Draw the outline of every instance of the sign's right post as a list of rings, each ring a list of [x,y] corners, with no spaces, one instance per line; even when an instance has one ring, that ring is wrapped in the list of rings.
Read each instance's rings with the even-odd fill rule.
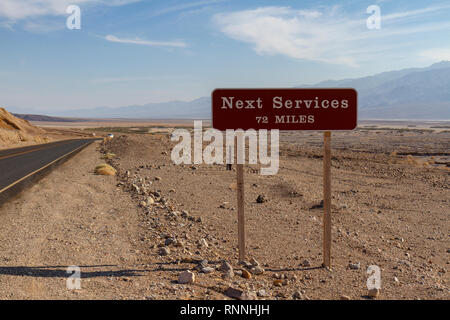
[[[323,166],[323,206],[324,210],[323,221],[323,266],[329,268],[331,267],[331,132],[327,131],[324,134]]]

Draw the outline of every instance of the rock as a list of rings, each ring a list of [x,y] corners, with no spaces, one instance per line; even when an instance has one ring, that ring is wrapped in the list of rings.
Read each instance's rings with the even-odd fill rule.
[[[246,270],[242,270],[242,277],[246,279],[251,279],[252,276],[251,273]]]
[[[292,296],[294,299],[298,299],[299,300],[303,299],[303,294],[298,290],[294,292]]]
[[[184,218],[188,218],[189,217],[189,213],[187,211],[183,210],[181,214],[181,217]]]
[[[178,281],[178,283],[182,284],[195,283],[195,274],[190,271],[186,271],[179,274]]]
[[[340,297],[340,300],[351,300],[351,298],[349,296],[343,295]]]
[[[215,269],[211,267],[204,267],[200,270],[204,273],[207,274],[214,272]]]
[[[167,238],[165,241],[165,246],[168,246],[174,243],[176,241],[172,238]]]
[[[240,270],[234,270],[234,275],[241,276],[242,276],[242,271]]]
[[[170,254],[170,249],[168,248],[164,248],[166,247],[162,248],[159,251],[159,255],[162,256],[166,256]]]
[[[140,194],[140,189],[136,184],[132,184],[132,190],[136,193]]]
[[[251,300],[255,299],[255,294],[251,292],[245,292],[241,290],[230,287],[225,291],[225,295],[231,298],[237,299],[240,300]]]
[[[203,269],[203,267],[207,267],[209,262],[207,261],[209,260],[203,259],[205,260],[201,260],[199,263],[199,267],[200,265]]]
[[[242,296],[243,292],[244,291],[237,289],[230,287],[226,289],[225,294],[227,296],[231,298],[240,299],[241,295]]]
[[[258,195],[257,199],[256,200],[257,203],[263,203],[268,201],[266,197],[263,195]]]
[[[310,267],[311,265],[310,261],[306,259],[302,262],[302,266],[305,267]]]
[[[319,209],[324,207],[324,202],[322,199],[319,204],[316,204],[310,207],[310,209]]]
[[[258,265],[259,266],[254,267],[250,270],[252,274],[256,275],[260,275],[264,273],[266,271],[263,268]]]
[[[183,241],[179,240],[175,240],[173,244],[175,247],[181,248],[185,246],[185,243]]]
[[[234,277],[234,272],[233,270],[230,270],[223,272],[222,277],[224,279],[230,279]]]
[[[360,264],[359,262],[357,263],[349,263],[349,268],[353,270],[359,270],[360,268]]]
[[[374,289],[370,289],[368,293],[368,296],[371,298],[377,298],[379,295],[380,290],[376,288],[372,288]]]
[[[153,198],[152,197],[148,197],[147,200],[147,204],[150,205],[154,204],[155,202]]]
[[[249,262],[244,260],[245,261],[241,261],[240,260],[239,265],[243,265],[245,267],[249,269],[254,266],[252,265],[253,264]]]
[[[148,204],[144,201],[141,201],[139,205],[141,207],[146,207],[147,205]]]
[[[256,266],[260,266],[260,264],[256,259],[252,258],[250,261],[251,266],[256,267]]]
[[[155,177],[154,180],[156,181],[160,181],[163,179],[160,177]]]
[[[198,243],[198,247],[201,248],[208,248],[209,246],[207,242],[204,238],[203,238],[199,240]]]
[[[267,295],[266,291],[263,289],[262,289],[257,292],[257,296],[262,297],[266,297]]]
[[[230,263],[229,263],[225,261],[224,261],[219,268],[219,271],[223,272],[232,271],[233,271],[233,268]]]
[[[399,279],[396,277],[394,277],[394,281],[395,283],[399,283]]]
[[[283,280],[279,279],[277,279],[273,281],[273,285],[276,286],[281,287],[283,284]]]

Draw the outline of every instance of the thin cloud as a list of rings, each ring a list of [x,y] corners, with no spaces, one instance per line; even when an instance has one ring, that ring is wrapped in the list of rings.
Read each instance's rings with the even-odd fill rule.
[[[385,38],[448,29],[450,24],[444,21],[430,24],[416,23],[414,27],[408,26],[396,27],[395,22],[400,19],[428,14],[449,8],[450,6],[438,6],[415,10],[391,14],[384,16],[382,12],[382,25],[385,18],[390,22],[389,27],[378,30],[367,30],[366,25],[366,20],[359,18],[353,19],[335,7],[321,7],[321,10],[296,10],[290,7],[263,7],[255,9],[216,14],[213,19],[223,33],[232,39],[250,44],[258,55],[284,55],[296,59],[303,59],[357,67],[364,58],[360,55],[349,55],[347,52],[373,46],[373,41],[380,41],[377,50],[383,49]]]
[[[97,78],[93,79],[90,81],[94,84],[102,84],[121,83],[125,82],[146,81],[151,81],[169,79],[179,79],[186,78],[183,76],[168,75],[165,75],[161,76],[142,76],[134,77],[136,76],[126,77],[119,77]]]
[[[66,15],[66,8],[70,5],[94,5],[117,6],[121,6],[141,1],[142,0],[0,0],[0,17],[1,17],[10,21],[15,22],[26,19],[47,16],[51,16]]]
[[[162,9],[154,13],[152,16],[158,16],[174,12],[182,11],[186,10],[200,7],[207,6],[227,1],[229,0],[202,0],[204,1],[189,2],[191,3],[182,4],[165,8]]]
[[[129,44],[141,45],[145,46],[158,47],[184,47],[188,46],[183,42],[179,41],[155,41],[145,40],[137,38],[133,39],[120,38],[113,35],[107,35],[106,37],[105,35],[105,40],[112,42],[118,43]]]
[[[423,15],[428,13],[437,12],[443,10],[449,9],[450,5],[442,5],[440,6],[435,6],[423,8],[422,9],[412,10],[394,13],[392,14],[382,15],[382,20],[386,21],[391,20],[395,20],[403,18],[407,18],[417,16]]]

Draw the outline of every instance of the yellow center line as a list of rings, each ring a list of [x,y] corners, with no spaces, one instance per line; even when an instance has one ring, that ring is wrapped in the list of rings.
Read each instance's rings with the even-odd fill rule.
[[[53,147],[65,144],[66,143],[55,143],[57,144],[53,144],[50,146],[44,146],[40,148],[37,148],[26,151],[15,153],[3,156],[0,156],[0,160],[9,158],[25,154],[30,153],[37,151],[48,149]]]

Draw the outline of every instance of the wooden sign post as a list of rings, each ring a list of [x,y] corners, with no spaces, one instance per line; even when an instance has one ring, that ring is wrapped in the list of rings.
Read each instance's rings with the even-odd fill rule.
[[[238,215],[238,234],[239,256],[239,261],[245,260],[246,251],[245,244],[245,230],[244,199],[244,171],[243,164],[236,164],[237,180],[237,193]]]
[[[323,162],[323,205],[324,209],[323,224],[323,267],[331,267],[331,152],[330,148],[331,142],[331,132],[327,131],[328,132],[324,132],[324,139]]]
[[[328,88],[300,89],[294,88],[284,89],[278,88],[276,89],[215,89],[212,94],[212,127],[219,130],[238,129],[246,130],[251,129],[258,130],[265,129],[270,130],[274,129],[283,130],[311,130],[324,131],[323,184],[323,205],[324,209],[323,224],[323,267],[331,268],[331,137],[331,130],[354,130],[357,125],[357,90],[346,88]],[[237,164],[238,237],[239,251],[239,259],[243,260],[245,256],[244,188],[243,164]]]

